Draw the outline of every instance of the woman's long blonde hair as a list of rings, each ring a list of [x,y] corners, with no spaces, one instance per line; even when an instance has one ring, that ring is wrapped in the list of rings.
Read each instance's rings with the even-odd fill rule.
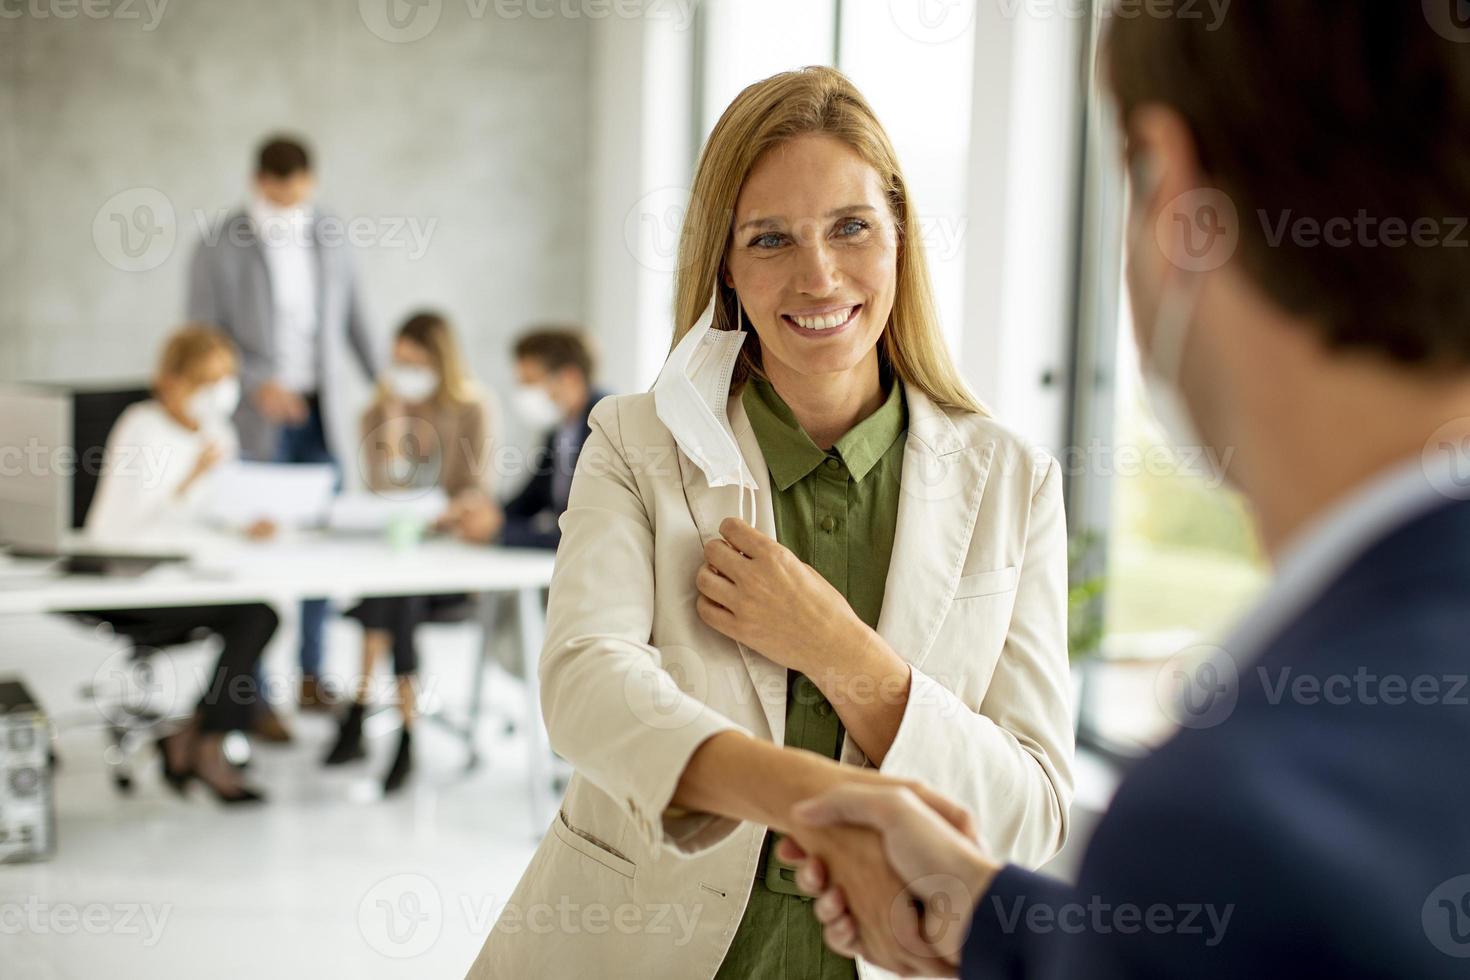
[[[740,190],[753,166],[769,150],[796,137],[812,134],[830,135],[851,147],[881,176],[896,228],[898,247],[894,305],[879,343],[880,354],[902,381],[923,391],[934,403],[950,409],[988,414],[958,375],[942,336],[916,210],[909,195],[892,143],[865,99],[847,77],[831,67],[810,67],[771,76],[744,89],[719,118],[701,154],[679,245],[676,281],[674,346],[693,327],[706,308],[713,290],[719,288],[714,328],[736,330],[735,293],[724,284],[722,272],[732,237],[734,212]],[[744,345],[733,376],[732,388],[751,376],[762,376],[758,338],[751,336]]]

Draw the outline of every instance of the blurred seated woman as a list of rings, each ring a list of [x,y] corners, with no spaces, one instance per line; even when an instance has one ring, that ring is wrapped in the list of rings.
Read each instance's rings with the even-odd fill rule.
[[[466,370],[448,321],[439,314],[423,311],[407,319],[395,338],[392,361],[362,422],[361,470],[369,490],[385,494],[410,494],[440,487],[450,500],[450,511],[488,501],[490,426],[486,404]],[[341,723],[338,738],[323,764],[333,766],[363,758],[362,726],[375,664],[391,649],[403,727],[395,755],[383,780],[385,794],[401,787],[412,771],[412,731],[415,714],[414,683],[419,663],[414,634],[418,625],[470,601],[463,595],[368,598],[346,614],[361,621],[364,631],[360,676],[351,705]],[[442,527],[449,519],[447,513],[439,522]]]
[[[215,327],[188,324],[167,339],[153,383],[154,397],[126,409],[109,433],[98,490],[85,522],[88,537],[100,543],[165,545],[208,538],[218,533],[206,525],[203,516],[220,463],[238,457],[238,443],[231,419],[239,398],[238,358],[230,340]],[[94,610],[86,614],[130,634],[146,633],[151,645],[163,646],[185,642],[203,628],[220,637],[224,645],[194,715],[183,729],[158,741],[165,779],[179,793],[196,777],[220,800],[230,804],[263,801],[263,794],[246,786],[222,752],[223,736],[230,731],[248,731],[260,698],[254,670],[279,622],[271,607],[257,603],[197,607]],[[275,528],[262,520],[243,530],[250,538],[270,537]]]

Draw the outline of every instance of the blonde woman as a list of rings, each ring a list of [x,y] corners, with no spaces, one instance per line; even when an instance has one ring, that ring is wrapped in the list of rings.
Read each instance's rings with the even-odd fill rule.
[[[653,394],[608,398],[597,407],[564,516],[540,675],[550,742],[576,769],[562,806],[471,971],[473,976],[874,977],[889,974],[825,950],[812,908],[773,848],[801,798],[847,781],[899,782],[926,796],[936,789],[968,806],[991,847],[1021,865],[1042,864],[1065,840],[1072,746],[1067,677],[1065,536],[1058,466],[992,420],[959,379],[941,339],[915,211],[890,141],[862,96],[838,71],[816,68],[775,76],[747,88],[722,115],[701,156],[680,248],[674,348]],[[898,937],[916,935],[915,916],[872,831],[851,827],[809,832],[812,852],[840,855],[854,901],[878,901]],[[883,959],[918,974],[943,968],[881,936]]]
[[[467,371],[447,318],[433,312],[420,312],[407,319],[395,337],[392,360],[379,385],[374,402],[363,416],[360,467],[369,490],[382,493],[407,493],[437,487],[443,489],[454,507],[489,498],[490,423],[486,403]],[[368,598],[346,613],[364,624],[361,672],[350,704],[324,764],[333,767],[366,757],[361,731],[374,667],[391,649],[399,707],[403,724],[395,755],[382,781],[385,793],[399,789],[412,773],[412,731],[416,713],[414,684],[419,664],[414,634],[420,624],[442,613],[446,607],[464,605],[468,597],[457,595]]]

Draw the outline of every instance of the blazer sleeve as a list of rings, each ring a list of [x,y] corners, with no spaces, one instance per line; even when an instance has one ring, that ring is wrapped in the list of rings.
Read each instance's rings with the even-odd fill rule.
[[[692,853],[714,845],[738,827],[740,822],[706,815],[680,816],[665,813],[689,759],[702,743],[719,732],[746,729],[683,691],[662,666],[660,650],[650,644],[655,604],[655,533],[621,441],[617,401],[611,398],[598,406],[574,475],[569,507],[561,519],[562,536],[550,590],[546,641],[539,667],[542,709],[551,745],[585,777],[611,797],[655,853]]]
[[[341,257],[347,281],[347,308],[346,329],[348,341],[369,383],[377,379],[379,370],[369,331],[366,324],[360,292],[354,267],[349,256],[345,254]]]
[[[1039,866],[1059,851],[1066,838],[1071,797],[1074,742],[1067,647],[1067,547],[1059,465],[1053,459],[1033,490],[1016,597],[1005,642],[982,702],[974,707],[921,669],[913,668],[905,713],[893,742],[879,769],[886,774],[919,780],[964,804],[973,814],[979,831],[998,858],[1029,867]]]

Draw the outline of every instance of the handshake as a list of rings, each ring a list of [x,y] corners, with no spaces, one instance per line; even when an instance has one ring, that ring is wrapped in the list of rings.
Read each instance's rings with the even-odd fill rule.
[[[812,909],[822,924],[824,941],[839,954],[863,959],[904,976],[955,976],[975,906],[989,888],[999,868],[981,847],[970,816],[961,806],[917,783],[886,780],[845,783],[792,807],[790,835],[781,840],[776,855],[797,868],[797,885],[815,898]]]

